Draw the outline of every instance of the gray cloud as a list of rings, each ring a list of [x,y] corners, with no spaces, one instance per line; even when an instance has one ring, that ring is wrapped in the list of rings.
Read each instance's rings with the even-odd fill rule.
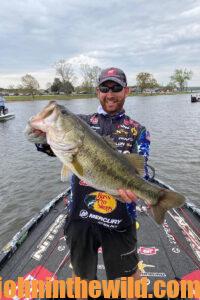
[[[193,0],[186,0],[182,1],[174,0],[163,1],[155,0],[128,0],[124,1],[118,0],[103,1],[91,0],[12,0],[8,1],[2,0],[0,14],[0,39],[1,43],[0,52],[0,86],[7,84],[9,77],[13,79],[13,75],[29,73],[33,72],[39,76],[43,75],[42,80],[45,81],[45,75],[48,76],[48,71],[56,60],[63,58],[70,60],[86,57],[97,63],[101,67],[118,66],[124,69],[133,82],[134,75],[141,71],[148,71],[156,74],[158,81],[167,83],[175,68],[188,68],[194,71],[193,81],[196,85],[200,80],[199,67],[200,59],[198,54],[200,46],[200,8],[199,1]],[[52,79],[53,73],[46,79],[46,82]]]

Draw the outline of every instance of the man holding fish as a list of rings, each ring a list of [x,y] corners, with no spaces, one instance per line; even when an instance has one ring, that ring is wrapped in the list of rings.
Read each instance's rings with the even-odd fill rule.
[[[98,81],[97,94],[100,104],[96,114],[75,116],[63,106],[59,105],[55,102],[51,102],[38,114],[30,119],[25,133],[30,141],[36,143],[37,149],[50,155],[55,155],[63,162],[62,177],[66,177],[68,171],[74,173],[71,180],[72,200],[70,216],[65,225],[65,232],[70,250],[74,276],[89,280],[96,279],[97,268],[98,248],[102,247],[107,279],[132,276],[135,280],[139,278],[136,230],[136,201],[139,197],[152,206],[153,215],[157,223],[161,224],[164,219],[165,212],[172,207],[178,207],[184,203],[184,198],[178,193],[162,189],[146,181],[148,177],[146,164],[149,153],[149,134],[144,127],[126,115],[123,106],[129,90],[125,73],[117,68],[109,68],[102,71]]]

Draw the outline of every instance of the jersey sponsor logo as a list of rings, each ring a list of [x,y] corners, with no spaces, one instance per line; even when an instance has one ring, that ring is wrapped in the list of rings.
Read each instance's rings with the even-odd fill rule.
[[[120,140],[128,142],[127,141],[133,142],[133,138],[129,137],[131,138],[123,137],[119,137],[119,141]]]
[[[118,225],[120,224],[122,220],[118,219],[107,218],[102,216],[90,213],[89,216],[90,219],[94,219],[101,222],[98,223],[102,222],[102,225],[106,224],[109,225],[110,228],[112,224],[113,225]]]
[[[116,144],[119,148],[120,147],[122,146],[122,148],[125,144],[125,142],[120,142]]]
[[[124,124],[120,125],[120,128],[123,128],[129,130],[129,126],[123,125]]]
[[[125,119],[124,121],[124,125],[128,126],[133,124],[133,121],[130,119]]]
[[[112,196],[104,192],[93,192],[86,196],[86,197],[84,200],[84,201],[88,208],[100,213],[105,214],[107,214],[113,212],[116,208],[117,204],[115,198]]]
[[[131,128],[131,133],[134,135],[132,136],[136,136],[138,132],[137,132],[136,128],[132,127],[134,128]]]
[[[124,124],[128,126],[131,125],[135,126],[136,128],[139,127],[139,124],[135,121],[131,119],[125,119],[124,122]]]
[[[115,133],[117,135],[121,135],[128,136],[128,131],[126,131],[123,129],[117,129]]]
[[[83,218],[88,218],[88,211],[87,211],[83,209],[83,210],[80,211],[79,216]]]
[[[90,118],[90,122],[95,125],[98,124],[98,118],[96,116],[93,116]]]
[[[158,254],[156,253],[160,250],[158,248],[154,247],[145,247],[141,246],[140,248],[139,246],[138,252],[139,254],[146,255],[153,255]]]

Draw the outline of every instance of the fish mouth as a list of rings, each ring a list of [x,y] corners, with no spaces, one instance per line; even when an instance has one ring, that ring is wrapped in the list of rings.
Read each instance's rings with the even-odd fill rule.
[[[48,105],[38,114],[34,117],[33,117],[31,121],[34,121],[38,119],[45,119],[51,115],[54,110],[54,109],[58,107],[58,105],[56,101],[50,101]]]
[[[51,101],[43,110],[29,120],[29,124],[34,127],[38,124],[36,123],[43,123],[49,118],[53,115],[54,117],[55,118],[59,113],[58,105],[56,101]]]
[[[28,122],[30,126],[36,129],[43,130],[41,131],[47,132],[48,129],[51,123],[56,120],[59,114],[59,108],[57,103],[55,102],[57,101],[51,101],[42,111],[35,116],[32,117]]]

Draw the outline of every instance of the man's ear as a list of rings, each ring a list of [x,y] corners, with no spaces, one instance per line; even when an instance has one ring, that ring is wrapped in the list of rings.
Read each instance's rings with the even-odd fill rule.
[[[99,92],[100,94],[99,89],[97,86],[96,91],[96,95],[99,96]]]
[[[127,87],[125,87],[125,94],[127,97],[130,92],[130,89],[127,85]]]

